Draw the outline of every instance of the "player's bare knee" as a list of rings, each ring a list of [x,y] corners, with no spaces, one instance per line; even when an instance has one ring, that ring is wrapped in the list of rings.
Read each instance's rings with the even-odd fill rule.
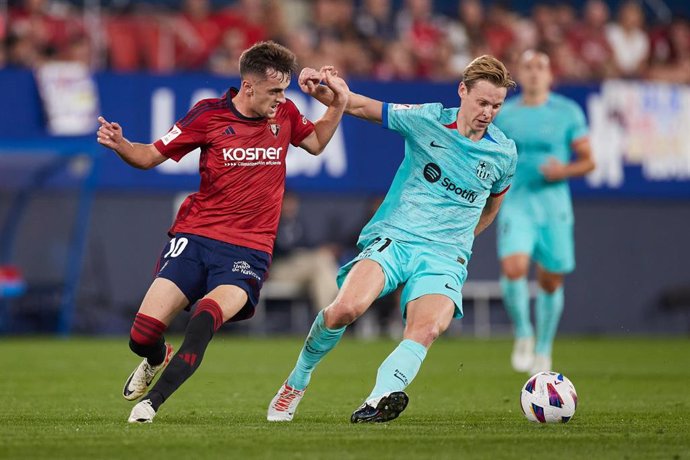
[[[563,281],[562,277],[558,276],[543,276],[545,277],[540,277],[539,281],[539,285],[542,290],[550,294],[554,292],[559,289],[563,285]]]
[[[515,280],[520,279],[527,276],[527,269],[518,264],[504,264],[502,269],[504,276],[511,280]]]
[[[431,346],[436,339],[440,336],[443,331],[439,325],[435,324],[430,324],[428,325],[407,327],[404,334],[404,338],[409,339],[421,344],[427,348]]]
[[[527,276],[529,268],[529,257],[520,254],[506,257],[501,262],[501,269],[504,276],[511,280],[516,280]]]
[[[354,303],[336,299],[329,307],[324,310],[324,321],[327,327],[332,328],[340,328],[348,325],[355,321],[362,313],[360,306]]]

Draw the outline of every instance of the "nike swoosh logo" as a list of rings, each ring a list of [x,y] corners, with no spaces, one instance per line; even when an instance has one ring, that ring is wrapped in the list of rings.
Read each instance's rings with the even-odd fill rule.
[[[436,143],[434,142],[436,141],[431,141],[430,146],[436,148],[447,149],[447,147],[440,145]]]
[[[446,282],[445,287],[448,289],[456,292],[460,292],[458,290],[452,287],[447,283]]]

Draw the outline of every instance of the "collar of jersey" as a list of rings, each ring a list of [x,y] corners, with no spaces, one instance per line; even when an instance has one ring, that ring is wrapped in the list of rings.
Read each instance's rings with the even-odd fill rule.
[[[265,117],[248,117],[240,113],[235,106],[232,99],[239,91],[236,87],[230,87],[226,93],[227,104],[230,111],[234,113],[236,116],[242,120],[249,121],[261,121],[265,119]]]
[[[540,104],[536,105],[526,105],[524,102],[524,98],[523,100],[522,95],[518,96],[519,98],[518,102],[521,107],[531,109],[538,109],[547,107],[551,102],[552,100],[552,96],[553,92],[549,91],[548,96],[544,102]]]
[[[470,142],[476,143],[465,136],[461,134],[457,131],[457,120],[456,120],[449,124],[444,124],[443,126],[449,129],[455,130],[457,134]],[[480,140],[475,142],[480,142],[481,140],[485,140],[493,142],[497,144],[499,143],[489,134],[489,127],[488,125],[484,134]]]

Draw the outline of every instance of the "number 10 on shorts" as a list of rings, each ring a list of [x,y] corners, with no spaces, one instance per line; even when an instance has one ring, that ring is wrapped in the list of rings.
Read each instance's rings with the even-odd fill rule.
[[[186,247],[188,243],[188,239],[183,237],[181,238],[175,238],[171,239],[170,244],[170,248],[162,258],[166,258],[170,257],[173,258],[179,256],[183,252]]]

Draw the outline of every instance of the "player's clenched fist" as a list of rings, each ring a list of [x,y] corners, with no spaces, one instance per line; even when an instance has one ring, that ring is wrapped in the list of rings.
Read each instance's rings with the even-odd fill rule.
[[[321,74],[324,82],[335,94],[336,98],[346,102],[348,99],[350,91],[348,85],[342,78],[337,75],[337,71],[331,66],[326,66],[321,68]]]
[[[348,85],[338,74],[337,70],[331,65],[321,67],[318,71],[312,68],[304,68],[301,72],[298,78],[298,83],[302,91],[320,100],[320,95],[330,101],[326,105],[333,103],[340,107],[344,107],[348,103],[350,92]]]
[[[298,78],[298,84],[302,91],[306,93],[311,95],[317,88],[321,81],[321,76],[320,72],[312,68],[306,67],[302,69]]]

